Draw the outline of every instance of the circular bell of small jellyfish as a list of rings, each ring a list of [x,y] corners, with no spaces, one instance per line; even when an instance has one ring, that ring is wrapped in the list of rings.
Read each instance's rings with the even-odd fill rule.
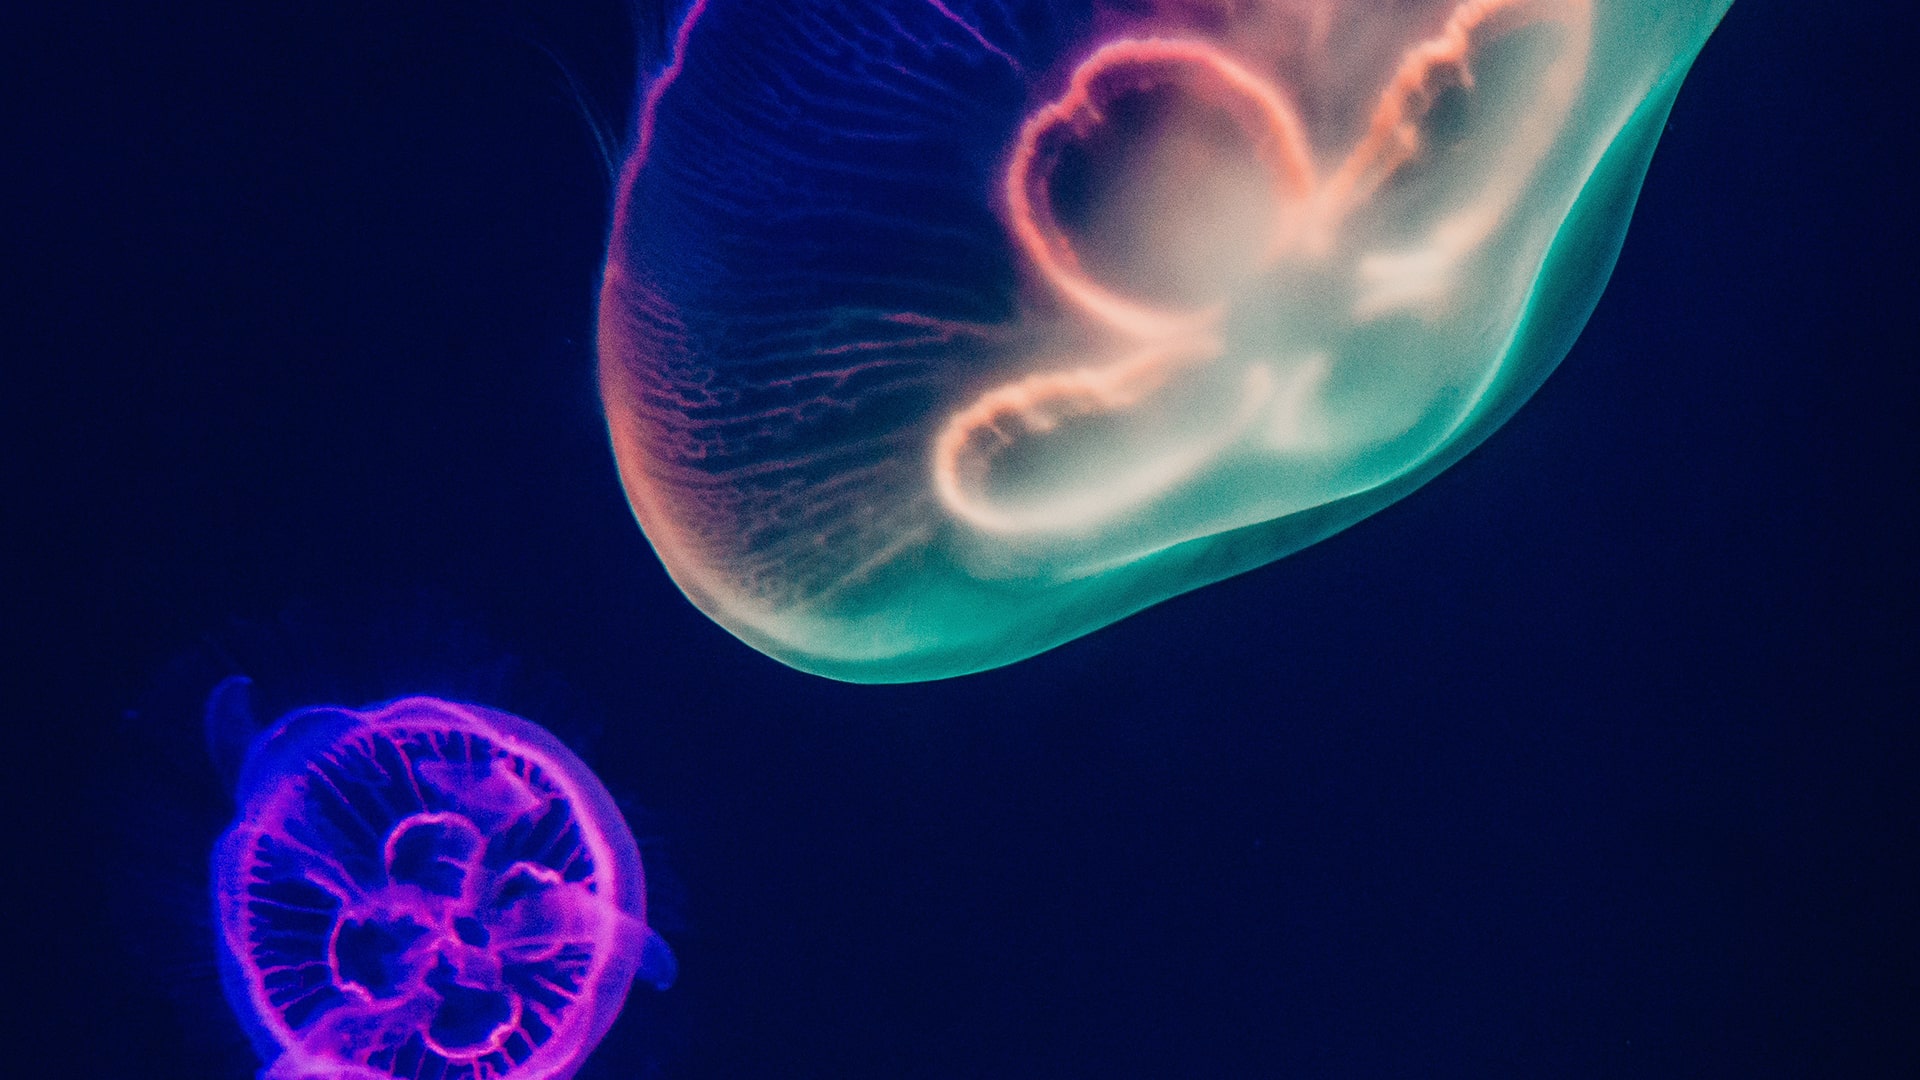
[[[635,841],[605,788],[577,757],[539,726],[499,711],[424,696],[365,708],[311,707],[288,714],[255,739],[239,775],[240,815],[215,852],[213,889],[227,993],[267,1063],[264,1080],[562,1080],[575,1074],[618,1015],[635,975],[664,988],[673,978],[673,958],[646,922],[645,883]]]
[[[1569,350],[1611,272],[1639,187],[1683,75],[1731,0],[688,0],[663,63],[647,77],[614,212],[600,313],[600,381],[619,471],[637,519],[687,597],[748,644],[801,669],[865,683],[940,678],[1020,660],[1174,595],[1279,558],[1355,523],[1425,483],[1505,423]]]

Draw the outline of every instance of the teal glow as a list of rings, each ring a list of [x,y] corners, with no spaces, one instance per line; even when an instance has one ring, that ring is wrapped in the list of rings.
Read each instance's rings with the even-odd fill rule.
[[[691,5],[670,63],[649,82],[615,218],[601,311],[601,381],[621,477],[640,524],[687,597],[745,642],[793,667],[860,683],[933,679],[1006,665],[1168,598],[1290,554],[1377,512],[1457,461],[1514,413],[1569,351],[1609,278],[1653,150],[1687,68],[1732,0],[1423,0],[1402,4],[1268,0],[1201,17],[1205,5],[1167,3],[1154,13],[1066,3],[1044,31],[994,3],[764,5],[709,0]]]

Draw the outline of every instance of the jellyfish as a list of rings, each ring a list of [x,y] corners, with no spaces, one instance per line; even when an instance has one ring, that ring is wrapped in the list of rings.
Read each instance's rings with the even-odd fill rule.
[[[640,526],[683,593],[744,642],[792,666],[852,682],[918,681],[991,668],[1046,650],[1171,596],[1275,560],[1351,525],[1417,488],[1489,436],[1565,357],[1609,276],[1656,141],[1687,69],[1732,0],[692,0],[678,20],[663,65],[644,82],[633,143],[617,189],[599,316],[600,382],[618,472]]]
[[[411,697],[359,710],[327,706],[300,709],[279,720],[253,742],[239,774],[240,814],[215,851],[213,889],[225,989],[264,1060],[263,1080],[563,1080],[575,1074],[618,1015],[634,977],[664,989],[675,977],[673,954],[646,922],[645,883],[635,841],[608,793],[583,763],[541,727],[496,710],[429,697]],[[209,706],[211,734],[223,737],[248,707],[247,680],[223,682]]]

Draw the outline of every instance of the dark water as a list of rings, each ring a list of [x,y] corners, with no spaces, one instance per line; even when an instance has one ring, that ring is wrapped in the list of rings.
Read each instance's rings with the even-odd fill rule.
[[[597,415],[590,337],[608,183],[556,54],[618,131],[634,64],[627,19],[615,4],[78,5],[30,17],[1,36],[14,106],[4,389],[10,582],[6,607],[13,925],[7,977],[33,1024],[9,1076],[196,1079],[250,1076],[254,1061],[219,995],[204,912],[205,855],[230,809],[187,700],[198,673],[234,660],[282,692],[491,689],[573,741],[629,811],[657,881],[655,922],[680,955],[680,985],[635,997],[583,1077],[1909,1077],[1920,1065],[1920,948],[1916,948],[1916,482],[1920,482],[1910,183],[1891,149],[1911,137],[1902,28],[1860,9],[1740,0],[1683,91],[1611,287],[1570,359],[1508,427],[1433,485],[1332,541],[1009,668],[942,684],[863,689],[793,673],[739,645],[680,599],[627,514]]]

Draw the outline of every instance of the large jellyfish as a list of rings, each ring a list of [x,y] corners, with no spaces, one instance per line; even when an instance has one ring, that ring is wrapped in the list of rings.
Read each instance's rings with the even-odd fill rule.
[[[1154,602],[1280,557],[1352,524],[1424,483],[1504,423],[1568,351],[1610,273],[1647,165],[1685,71],[1731,0],[694,0],[679,19],[666,63],[647,81],[614,215],[600,317],[601,386],[621,476],[635,514],[675,581],[696,604],[750,645],[798,668],[855,681],[928,680],[1008,663],[1078,636]]]
[[[213,889],[227,993],[266,1061],[263,1080],[563,1080],[574,1075],[615,1019],[635,975],[662,988],[674,978],[673,955],[646,923],[645,883],[634,839],[606,790],[578,758],[538,726],[503,712],[415,696],[361,711],[319,706],[292,712],[258,737],[240,773],[240,816],[215,853]],[[246,680],[230,680],[216,692],[209,712],[245,708]]]

